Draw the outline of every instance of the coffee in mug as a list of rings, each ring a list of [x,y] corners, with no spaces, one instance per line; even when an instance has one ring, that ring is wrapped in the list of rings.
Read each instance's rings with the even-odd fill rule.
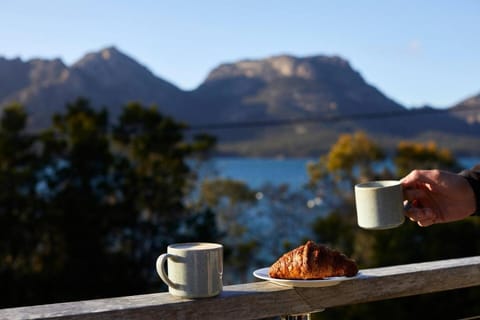
[[[169,286],[169,292],[173,295],[188,298],[199,298],[212,297],[221,293],[223,286],[222,282],[223,268],[223,248],[222,244],[201,242],[193,242],[191,243],[184,243],[172,244],[167,247],[167,252],[159,256],[156,262],[156,266],[157,272],[162,280]],[[168,273],[164,268],[167,262]]]
[[[401,182],[397,180],[384,180],[380,181],[373,181],[362,183],[355,185],[355,200],[357,215],[357,221],[359,226],[366,229],[387,229],[396,227],[400,225],[404,222],[403,193]]]

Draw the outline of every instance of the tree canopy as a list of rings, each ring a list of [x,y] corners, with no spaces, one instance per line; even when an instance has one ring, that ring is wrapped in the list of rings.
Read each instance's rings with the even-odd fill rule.
[[[440,149],[433,143],[400,142],[392,156],[394,167],[380,168],[374,162],[383,151],[376,148],[373,139],[362,133],[355,134],[341,136],[331,149],[325,161],[325,157],[310,165],[310,187],[329,197],[341,197],[339,201],[329,200],[330,212],[316,221],[313,225],[317,241],[328,244],[355,258],[361,268],[369,268],[478,255],[480,244],[478,234],[480,222],[477,218],[468,218],[463,221],[422,228],[407,220],[402,226],[389,230],[375,231],[363,230],[357,226],[353,192],[353,185],[363,180],[399,179],[414,169],[431,169],[458,170],[458,165],[454,157],[448,150]],[[463,317],[479,313],[478,303],[480,292],[477,287],[455,291],[379,302],[329,310],[316,315],[314,319],[347,319],[386,318],[395,319],[418,318],[446,318]],[[353,147],[360,141],[359,136],[366,147],[357,149]],[[353,156],[353,151],[341,152],[337,150],[357,150],[357,156]],[[332,179],[331,176],[347,178],[348,183],[341,179]],[[355,172],[355,166],[364,166]],[[337,192],[324,192],[326,188]]]
[[[55,115],[49,128],[35,134],[24,130],[29,117],[21,105],[13,104],[4,108],[0,123],[0,306],[6,307],[154,292],[167,289],[158,279],[153,267],[156,258],[170,243],[202,240],[220,242],[225,244],[225,279],[233,273],[238,281],[250,281],[252,267],[262,267],[308,237],[337,249],[356,259],[361,268],[366,268],[474,255],[478,255],[480,221],[474,218],[454,223],[422,228],[408,221],[399,228],[385,231],[365,231],[356,226],[353,185],[359,181],[381,179],[397,179],[416,168],[457,170],[458,166],[452,154],[432,143],[401,142],[385,162],[387,155],[365,132],[341,135],[328,153],[308,165],[309,180],[306,189],[291,191],[288,186],[265,186],[255,191],[243,182],[226,179],[206,179],[198,186],[199,175],[191,161],[204,161],[215,147],[216,138],[203,133],[193,136],[186,134],[188,126],[160,113],[156,107],[133,102],[124,106],[119,117],[113,121],[105,110],[92,107],[88,100],[80,98],[66,105],[65,113]],[[474,288],[457,291],[333,309],[316,315],[317,319],[412,318],[457,318],[479,313],[480,290]]]
[[[93,109],[87,100],[80,98],[68,105],[64,114],[55,115],[51,127],[37,134],[26,134],[25,129],[27,115],[22,106],[15,104],[5,108],[1,119],[0,136],[0,275],[2,307],[9,306],[73,300],[147,292],[158,286],[152,266],[157,256],[169,243],[195,237],[179,230],[182,225],[188,224],[190,229],[201,228],[204,237],[213,239],[218,236],[215,223],[203,221],[209,216],[209,211],[193,211],[183,205],[184,199],[194,178],[186,162],[189,156],[203,155],[214,147],[216,140],[207,135],[199,135],[188,141],[184,135],[185,125],[160,114],[156,107],[146,107],[138,103],[131,103],[125,106],[117,124],[112,128],[107,111]]]

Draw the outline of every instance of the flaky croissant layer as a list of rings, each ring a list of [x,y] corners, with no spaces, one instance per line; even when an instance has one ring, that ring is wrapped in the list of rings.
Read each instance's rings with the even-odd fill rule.
[[[298,280],[317,279],[322,279],[330,277],[346,276],[349,277],[355,276],[358,272],[358,268],[355,261],[349,258],[339,251],[333,250],[323,245],[315,244],[312,240],[282,255],[269,269],[269,276],[274,278]]]

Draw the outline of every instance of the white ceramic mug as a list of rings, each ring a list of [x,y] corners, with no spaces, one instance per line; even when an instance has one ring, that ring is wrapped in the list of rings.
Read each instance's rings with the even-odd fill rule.
[[[359,226],[366,229],[387,229],[396,227],[402,224],[405,220],[403,202],[403,193],[400,181],[396,180],[383,180],[381,181],[373,181],[362,183],[355,185],[355,201],[357,213],[357,221]]]
[[[222,244],[201,242],[194,242],[190,243],[184,243],[172,244],[167,247],[167,252],[159,256],[156,262],[156,268],[160,278],[169,286],[169,291],[172,295],[189,298],[199,298],[212,297],[221,293],[223,286],[222,280],[223,268],[223,248]],[[167,261],[168,275],[165,269],[165,265]]]

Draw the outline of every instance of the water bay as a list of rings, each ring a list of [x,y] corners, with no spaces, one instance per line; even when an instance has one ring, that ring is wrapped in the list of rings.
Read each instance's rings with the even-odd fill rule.
[[[252,188],[259,188],[263,185],[268,184],[276,185],[287,184],[293,189],[299,189],[308,181],[307,164],[319,160],[316,158],[253,158],[231,157],[220,157],[212,159],[210,165],[219,177],[243,181]],[[474,165],[480,162],[480,158],[476,157],[462,157],[457,159],[463,168],[470,168]],[[393,168],[391,160],[388,160],[375,164],[380,169],[384,167]]]

